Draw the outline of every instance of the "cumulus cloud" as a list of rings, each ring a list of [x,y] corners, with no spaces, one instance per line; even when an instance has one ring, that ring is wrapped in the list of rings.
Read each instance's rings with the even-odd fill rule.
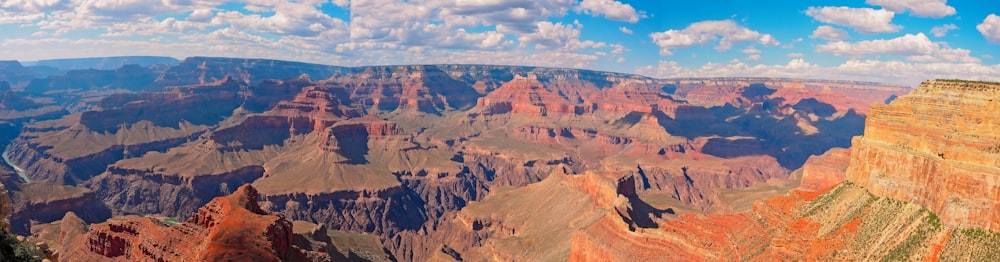
[[[508,32],[517,33],[531,33],[537,29],[536,23],[549,17],[563,17],[576,4],[576,0],[544,0],[532,1],[528,0],[506,1],[477,1],[469,0],[447,1],[431,1],[421,4],[412,4],[398,0],[354,0],[351,5],[352,17],[352,24],[354,19],[354,13],[359,11],[368,14],[374,14],[371,19],[383,19],[392,18],[398,14],[384,10],[387,5],[398,6],[411,6],[407,8],[426,9],[421,11],[431,12],[435,9],[440,9],[439,18],[448,21],[461,21],[466,25],[496,25],[498,29],[502,28]],[[355,3],[359,1],[379,3],[375,5],[360,5]],[[397,12],[407,12],[407,10],[397,10]]]
[[[947,33],[948,31],[958,29],[957,25],[951,24],[944,24],[946,25],[936,26],[931,29],[931,33],[936,37],[943,37],[948,34]]]
[[[1000,17],[995,14],[990,14],[984,19],[982,23],[978,24],[976,28],[990,43],[1000,44]]]
[[[662,32],[653,33],[649,35],[657,46],[659,46],[661,55],[668,56],[673,54],[671,49],[681,48],[701,44],[705,44],[718,41],[718,45],[714,48],[719,51],[724,51],[730,49],[734,43],[743,42],[755,42],[767,46],[776,46],[781,44],[769,34],[765,34],[751,30],[738,24],[731,20],[719,20],[717,21],[703,21],[694,23],[683,29],[679,30],[669,30]]]
[[[622,27],[619,27],[619,31],[626,34],[631,35],[633,34],[633,31],[624,26],[620,26]]]
[[[912,15],[920,17],[926,17],[939,18],[956,14],[955,8],[947,5],[947,0],[866,0],[866,3],[870,5],[880,6],[887,10],[898,13],[909,11]]]
[[[333,18],[325,14],[310,4],[286,2],[277,2],[276,6],[267,6],[266,8],[273,11],[272,15],[253,14],[246,14],[236,11],[219,12],[211,21],[212,24],[219,25],[227,24],[237,29],[246,29],[264,33],[301,36],[315,36],[326,30],[347,29],[347,24],[342,20]]]
[[[644,15],[637,12],[631,5],[622,3],[618,1],[608,0],[584,0],[579,4],[579,8],[586,13],[589,13],[595,16],[602,15],[606,18],[612,20],[633,23],[637,22]]]
[[[895,13],[887,10],[877,10],[869,8],[831,7],[830,5],[825,7],[811,7],[806,10],[806,14],[821,22],[831,24],[849,27],[859,32],[868,33],[889,33],[899,31],[903,27],[891,23]]]
[[[55,11],[68,10],[72,9],[75,4],[70,1],[59,1],[37,0],[9,0],[0,3],[0,10],[5,10],[11,12],[38,13],[51,12]]]
[[[205,8],[201,9],[198,9],[191,12],[185,19],[186,21],[197,22],[210,22],[214,15],[213,10],[209,8]]]
[[[823,25],[816,28],[813,32],[810,38],[818,38],[823,39],[829,41],[840,41],[844,40],[848,38],[848,32],[844,30],[832,27],[832,26]]]
[[[958,48],[951,48],[947,44],[931,41],[924,33],[919,33],[915,35],[909,34],[896,38],[861,41],[854,43],[850,43],[842,41],[828,43],[817,47],[815,51],[840,56],[859,57],[873,55],[894,55],[905,56],[908,60],[916,62],[949,62],[980,63],[979,59],[971,57],[969,50]]]
[[[786,55],[789,58],[797,59],[805,57],[804,56],[804,54],[800,53],[790,53]]]

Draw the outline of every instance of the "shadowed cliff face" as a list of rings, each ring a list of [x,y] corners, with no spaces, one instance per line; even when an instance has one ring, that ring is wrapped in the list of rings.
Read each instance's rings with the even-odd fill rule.
[[[386,66],[349,68],[268,60],[195,57],[160,71],[146,67],[76,71],[37,82],[42,86],[83,77],[91,88],[122,85],[135,92],[100,96],[88,109],[56,119],[27,124],[13,142],[9,153],[12,163],[26,170],[31,180],[77,188],[115,215],[152,214],[174,217],[193,217],[215,197],[226,195],[248,183],[260,194],[260,210],[338,230],[369,234],[383,243],[392,256],[402,260],[423,260],[442,255],[472,258],[497,241],[469,242],[488,238],[482,229],[469,231],[454,225],[469,206],[491,198],[500,191],[543,183],[553,172],[572,175],[595,171],[636,174],[624,188],[613,188],[592,221],[627,224],[626,229],[641,231],[655,228],[675,210],[644,202],[642,197],[652,195],[675,208],[700,212],[721,211],[723,191],[747,189],[772,179],[785,179],[811,155],[849,145],[850,137],[860,134],[869,103],[904,93],[907,88],[850,82],[736,78],[662,80],[624,74],[566,69],[479,65]],[[152,222],[134,221],[107,223],[129,229]],[[67,202],[76,198],[68,196],[63,199],[40,199],[31,205]],[[568,249],[572,233],[561,235],[563,251]],[[149,72],[159,72],[153,84],[143,85]],[[530,228],[512,217],[509,228]],[[85,221],[107,216],[78,213]],[[284,234],[285,226],[275,224],[269,231]],[[494,226],[491,235],[510,229]],[[58,213],[63,207],[53,204],[48,207]],[[446,246],[429,245],[450,240]],[[42,224],[53,220],[46,214]],[[127,73],[136,77],[115,77]]]

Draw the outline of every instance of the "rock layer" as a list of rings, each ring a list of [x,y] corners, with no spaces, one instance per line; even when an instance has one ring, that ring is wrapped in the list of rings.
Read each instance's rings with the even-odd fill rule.
[[[162,221],[152,218],[131,217],[114,219],[105,223],[92,225],[84,230],[73,229],[72,225],[82,224],[75,219],[63,219],[62,235],[63,261],[137,261],[141,260],[164,261],[196,260],[201,261],[224,261],[243,260],[266,261],[301,261],[307,259],[307,253],[292,245],[293,235],[292,223],[279,215],[269,215],[258,207],[259,194],[251,186],[242,186],[231,195],[214,199],[185,222],[169,226]]]
[[[953,226],[977,227],[1000,231],[1000,148],[1000,122],[996,116],[1000,101],[1000,84],[962,81],[937,80],[924,82],[911,94],[900,97],[888,105],[875,105],[870,111],[864,135],[854,139],[851,155],[851,165],[847,172],[847,179],[866,188],[874,194],[916,203],[938,213],[945,224]]]

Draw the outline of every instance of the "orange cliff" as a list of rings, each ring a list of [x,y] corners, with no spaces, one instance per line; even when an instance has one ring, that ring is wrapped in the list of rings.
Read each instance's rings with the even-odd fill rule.
[[[839,184],[845,180],[845,173],[850,161],[850,149],[844,148],[833,148],[821,155],[815,155],[810,157],[802,167],[802,175],[801,188],[805,190],[814,191],[819,191],[830,188]]]
[[[913,93],[901,97],[888,105],[877,105],[871,108],[866,123],[864,136],[854,138],[847,179],[861,185],[874,194],[916,203],[937,213],[945,224],[953,226],[972,227],[1000,230],[1000,130],[1000,84],[975,82],[938,80],[924,82]]]
[[[129,217],[112,219],[105,223],[92,225],[85,228],[83,222],[70,213],[62,220],[61,239],[63,250],[59,252],[63,261],[175,261],[186,260],[209,261],[233,261],[243,260],[266,261],[292,260],[297,261],[329,258],[327,254],[302,250],[292,244],[293,235],[292,223],[280,215],[270,215],[260,209],[257,201],[259,194],[251,185],[245,185],[229,196],[215,198],[185,222],[168,226],[167,222],[148,217]]]

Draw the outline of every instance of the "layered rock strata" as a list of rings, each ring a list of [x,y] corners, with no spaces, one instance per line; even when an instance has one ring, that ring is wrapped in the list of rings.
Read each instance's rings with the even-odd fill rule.
[[[925,81],[913,92],[897,99],[888,105],[876,105],[869,111],[864,136],[854,138],[851,155],[851,165],[847,172],[847,179],[870,190],[873,194],[908,201],[925,207],[938,214],[946,225],[1000,230],[1000,148],[1000,122],[995,114],[1000,105],[1000,84],[992,83],[945,80]]]

